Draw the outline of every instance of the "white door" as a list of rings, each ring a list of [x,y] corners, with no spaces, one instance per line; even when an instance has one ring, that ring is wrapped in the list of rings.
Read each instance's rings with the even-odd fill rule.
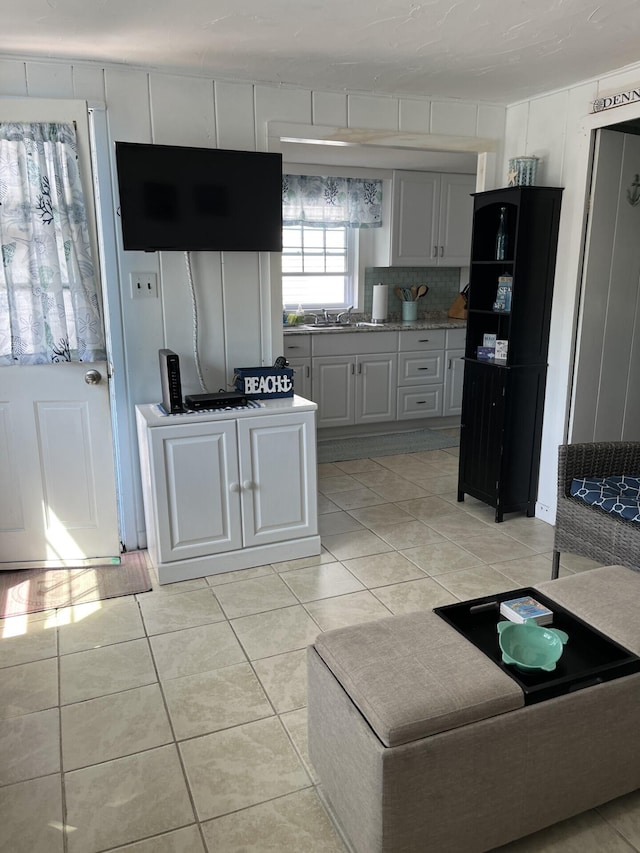
[[[637,380],[640,368],[640,242],[637,238],[640,233],[640,136],[601,129],[597,134],[591,202],[582,288],[573,390],[570,441],[637,440],[639,436],[640,412],[640,385]]]
[[[118,559],[120,552],[107,364],[65,364],[5,367],[0,369],[0,474],[3,480],[0,501],[0,568],[5,569],[28,565],[81,565]],[[74,122],[76,126],[80,166],[89,222],[95,222],[87,108],[82,101],[0,99],[0,121]],[[91,233],[97,275],[99,267],[95,226]],[[86,381],[86,373],[91,370],[99,372],[100,380],[92,385]]]

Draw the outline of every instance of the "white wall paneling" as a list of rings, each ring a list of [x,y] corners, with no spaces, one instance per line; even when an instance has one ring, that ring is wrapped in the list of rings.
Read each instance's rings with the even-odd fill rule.
[[[399,130],[399,108],[397,99],[379,96],[348,95],[348,126],[356,128],[378,129],[394,131]]]
[[[405,98],[401,98],[399,105],[399,130],[402,132],[426,134],[430,132],[430,101]]]
[[[311,92],[305,90],[267,86],[255,86],[255,119],[257,151],[267,151],[268,129],[268,122],[272,121],[293,122],[307,124],[311,121]]]
[[[4,96],[27,96],[26,63],[14,60],[0,60],[0,94]]]
[[[254,150],[255,144],[254,88],[252,84],[242,83],[229,83],[215,81],[214,85],[216,116],[216,123],[219,148],[247,150]]]
[[[28,61],[26,67],[28,93],[30,97],[51,98],[73,98],[72,66],[60,63],[48,63],[33,61]]]
[[[87,100],[90,106],[93,104],[99,104],[104,105],[105,99],[105,93],[104,70],[99,66],[83,64],[78,64],[73,66],[72,70],[73,80],[73,97]]]
[[[347,126],[348,121],[347,116],[347,96],[341,93],[325,92],[312,92],[312,123],[316,125],[324,125]]]
[[[438,134],[447,134],[463,136],[475,136],[477,123],[477,104],[449,101],[438,101],[434,100],[431,104],[431,133]]]
[[[153,142],[161,144],[203,147],[216,147],[216,133],[213,84],[211,80],[163,74],[150,74],[149,84]]]

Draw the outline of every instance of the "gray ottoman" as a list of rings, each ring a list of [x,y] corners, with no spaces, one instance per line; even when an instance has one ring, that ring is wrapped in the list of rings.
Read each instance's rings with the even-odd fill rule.
[[[640,738],[637,731],[640,705],[640,672],[525,708],[522,691],[510,677],[433,612],[421,612],[322,633],[308,652],[308,717],[310,757],[337,820],[358,853],[470,853],[486,851],[602,803],[640,787]],[[542,592],[635,653],[640,655],[640,574],[615,565],[537,585]]]

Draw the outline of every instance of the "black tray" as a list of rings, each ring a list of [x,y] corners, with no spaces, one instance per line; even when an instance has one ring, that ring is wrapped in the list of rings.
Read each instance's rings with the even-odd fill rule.
[[[518,683],[523,691],[526,705],[532,704],[640,671],[640,658],[533,588],[522,588],[455,604],[433,608],[436,613],[490,658]],[[553,621],[550,626],[566,631],[569,639],[553,672],[519,670],[515,665],[503,663],[498,640],[497,623],[504,620],[499,611],[500,601],[529,595],[553,611]]]

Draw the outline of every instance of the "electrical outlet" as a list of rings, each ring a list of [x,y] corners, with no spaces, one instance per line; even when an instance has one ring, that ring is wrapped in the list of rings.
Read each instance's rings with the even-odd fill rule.
[[[130,274],[131,296],[134,299],[143,298],[145,299],[158,297],[157,273],[153,272],[134,272]]]

